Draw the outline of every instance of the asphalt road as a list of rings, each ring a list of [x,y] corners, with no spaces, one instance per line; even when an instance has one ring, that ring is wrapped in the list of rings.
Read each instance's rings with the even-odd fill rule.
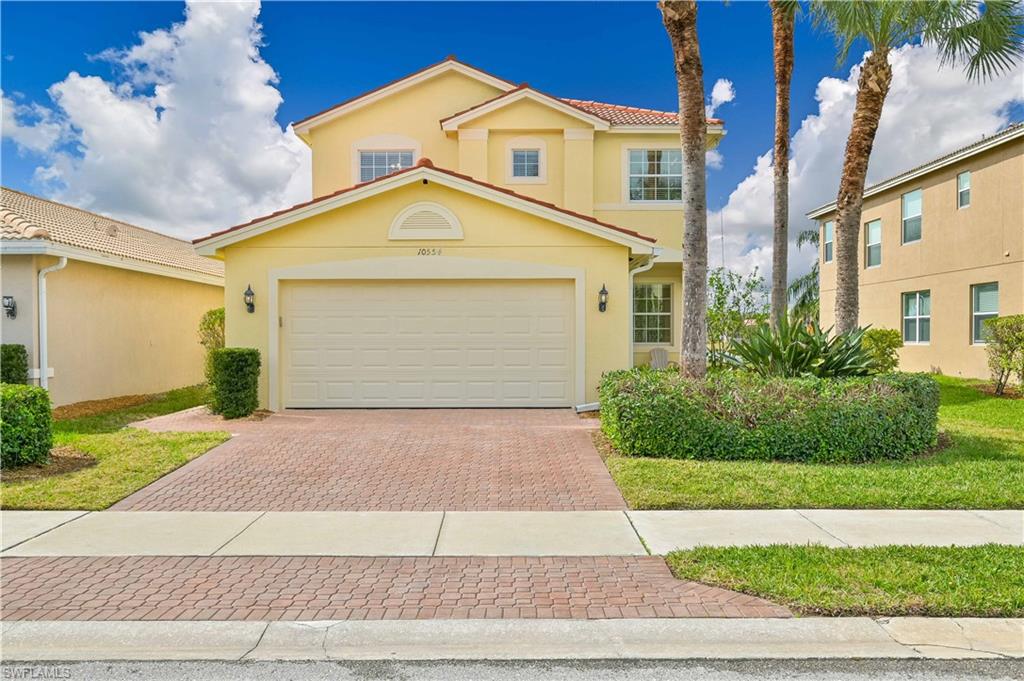
[[[436,681],[520,681],[539,679],[555,681],[642,679],[648,681],[768,681],[786,679],[837,681],[976,680],[1024,680],[1024,660],[993,660],[783,660],[683,661],[620,661],[397,662],[387,661],[326,662],[100,662],[34,665],[5,664],[0,671],[0,679],[54,679],[112,681],[144,679],[158,681],[186,679],[190,681],[305,681],[309,680],[368,681],[388,679]]]

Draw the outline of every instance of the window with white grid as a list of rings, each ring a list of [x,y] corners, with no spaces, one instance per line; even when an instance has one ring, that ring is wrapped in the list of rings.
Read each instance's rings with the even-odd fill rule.
[[[636,283],[634,287],[634,342],[641,343],[671,344],[672,340],[671,321],[672,317],[671,284],[663,283]]]
[[[366,182],[412,166],[414,153],[412,150],[374,150],[374,151],[360,151],[360,182]]]

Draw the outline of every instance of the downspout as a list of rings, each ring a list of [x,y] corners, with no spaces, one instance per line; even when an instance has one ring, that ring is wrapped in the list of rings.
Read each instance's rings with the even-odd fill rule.
[[[38,271],[38,354],[40,367],[39,372],[39,387],[48,388],[48,372],[47,311],[46,278],[48,274],[64,269],[67,264],[67,257],[62,255],[57,263]]]
[[[636,274],[642,273],[650,270],[655,265],[657,258],[663,253],[661,248],[652,247],[651,257],[646,264],[629,272],[629,293],[631,305],[633,301],[634,279]],[[630,320],[629,341],[629,367],[635,366],[635,331],[634,327],[635,321],[635,317],[631,309],[629,316]]]

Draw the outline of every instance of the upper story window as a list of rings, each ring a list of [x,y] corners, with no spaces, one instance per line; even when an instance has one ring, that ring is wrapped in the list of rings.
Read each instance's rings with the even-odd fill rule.
[[[902,195],[901,199],[902,205],[902,242],[903,244],[919,241],[922,236],[922,190],[918,189]]]
[[[630,201],[681,201],[682,179],[681,149],[630,149],[628,157],[628,195]]]
[[[983,344],[987,342],[986,320],[998,317],[999,288],[997,283],[972,285],[972,344]]]
[[[930,290],[904,293],[902,297],[903,311],[903,339],[905,343],[928,343],[930,339]]]
[[[672,317],[671,284],[665,283],[635,283],[634,288],[634,343],[645,343],[672,344],[672,334],[671,321]]]
[[[881,241],[882,239],[882,223],[880,219],[876,219],[865,224],[865,267],[876,267],[881,265],[882,251]]]
[[[514,149],[512,152],[512,176],[518,178],[536,178],[540,176],[540,149]]]
[[[414,150],[373,150],[373,151],[360,151],[360,182],[367,182],[402,169],[412,167],[414,155]]]
[[[957,209],[969,207],[971,199],[971,173],[967,171],[957,175]]]
[[[822,241],[823,245],[822,249],[824,262],[830,262],[833,260],[834,250],[834,221],[826,221],[823,226],[823,237]]]

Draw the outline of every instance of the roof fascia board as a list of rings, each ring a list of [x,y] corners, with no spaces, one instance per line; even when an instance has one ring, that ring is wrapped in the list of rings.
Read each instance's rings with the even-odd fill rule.
[[[899,175],[872,186],[865,190],[863,194],[864,199],[883,192],[942,168],[959,162],[995,147],[1024,136],[1024,125],[1004,136],[995,136],[970,148],[946,158],[940,158],[921,167],[917,170]],[[836,210],[836,202],[834,201],[807,212],[806,217],[813,219],[822,217]]]
[[[611,125],[608,121],[569,105],[553,97],[529,88],[523,88],[518,91],[452,117],[442,122],[442,129],[446,132],[452,132],[457,130],[460,124],[470,121],[526,98],[570,116],[589,123],[597,130],[609,130]]]
[[[130,259],[57,243],[47,240],[33,239],[31,240],[0,240],[0,253],[7,255],[47,255],[60,257],[133,271],[224,287],[224,277],[181,269],[165,265]]]
[[[485,83],[503,91],[513,90],[515,85],[496,77],[459,62],[448,60],[440,63],[365,94],[339,106],[327,110],[302,122],[292,125],[297,134],[307,134],[313,128],[342,116],[447,72],[454,71]]]
[[[652,245],[649,241],[632,236],[499,191],[490,189],[479,184],[428,168],[416,169],[363,187],[357,188],[333,198],[322,201],[241,229],[211,238],[196,245],[196,251],[202,255],[214,255],[218,249],[274,230],[280,227],[309,218],[426,178],[445,186],[487,199],[499,204],[539,217],[639,250],[649,250]]]

